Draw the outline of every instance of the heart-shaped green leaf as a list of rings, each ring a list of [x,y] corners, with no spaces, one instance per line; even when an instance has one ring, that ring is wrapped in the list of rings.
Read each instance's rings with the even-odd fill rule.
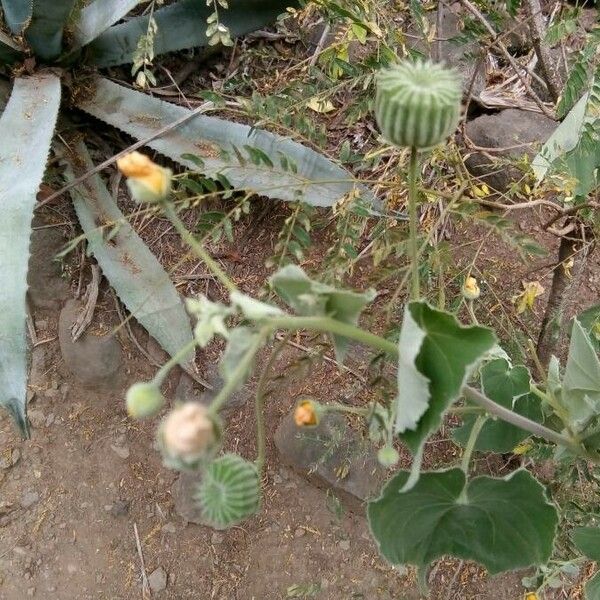
[[[530,386],[530,373],[524,366],[511,367],[505,359],[498,359],[486,364],[481,370],[481,383],[483,393],[497,403],[533,420],[541,421],[543,417],[539,400],[533,394],[529,394]],[[494,420],[489,419],[484,425],[477,439],[475,449],[479,451],[498,452],[498,453],[509,452],[520,442],[530,436],[528,432],[499,419]],[[465,446],[476,418],[473,414],[464,418],[464,425],[456,429],[453,437],[460,444]]]
[[[600,561],[600,528],[596,527],[575,527],[572,533],[572,538],[574,543],[580,552],[586,556],[591,560],[596,561]]]
[[[393,564],[414,564],[424,569],[434,560],[445,555],[476,561],[485,566],[491,574],[546,563],[551,554],[558,517],[555,507],[547,501],[543,487],[526,470],[518,470],[502,480],[485,476],[477,477],[466,483],[465,473],[458,468],[444,471],[423,473],[414,487],[406,492],[401,492],[410,474],[405,471],[398,473],[385,487],[380,498],[368,504],[368,518],[372,532],[384,557]]]
[[[496,344],[495,336],[491,330],[477,326],[462,326],[452,314],[432,308],[424,302],[413,302],[406,309],[399,341],[398,392],[396,407],[396,430],[414,455],[418,453],[425,440],[440,426],[444,413],[457,398],[470,373],[484,354]]]

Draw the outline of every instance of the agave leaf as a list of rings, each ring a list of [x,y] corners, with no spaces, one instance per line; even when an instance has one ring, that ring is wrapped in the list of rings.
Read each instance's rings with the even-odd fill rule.
[[[95,0],[88,5],[82,8],[74,25],[74,39],[76,47],[80,47],[90,43],[106,30],[124,17],[131,10],[140,3],[140,0]]]
[[[56,59],[62,53],[62,43],[64,26],[68,19],[74,6],[75,0],[37,0],[33,0],[31,18],[25,32],[25,36],[36,55],[46,62]]]
[[[184,124],[149,142],[148,146],[188,168],[201,171],[208,176],[224,175],[234,187],[253,191],[260,195],[290,201],[300,200],[314,206],[331,206],[355,188],[367,202],[375,203],[371,192],[357,182],[350,173],[319,153],[288,138],[241,124],[199,114]],[[136,138],[143,139],[157,133],[160,129],[189,114],[189,110],[121,86],[103,78],[98,78],[94,95],[79,102],[78,107]],[[247,148],[260,150],[271,161],[272,167],[263,161],[258,165],[253,162]],[[198,156],[204,165],[181,156],[185,154]],[[296,170],[280,166],[294,163]]]
[[[7,35],[0,30],[0,65],[9,65],[15,62],[21,57],[21,51],[18,45]]]
[[[32,2],[21,0],[0,0],[3,9],[5,22],[14,34],[20,34],[28,24],[32,14]]]
[[[191,324],[180,297],[166,272],[153,254],[133,229],[115,203],[99,175],[94,175],[78,186],[72,188],[71,195],[80,224],[87,237],[89,247],[111,285],[131,313],[170,355],[174,355],[193,340]],[[75,145],[75,154],[62,153],[66,161],[66,178],[70,181],[95,167],[84,143],[80,142]],[[182,362],[182,366],[188,366],[193,354],[190,352]],[[107,233],[111,233],[110,241],[104,240]]]
[[[212,5],[200,0],[182,0],[156,11],[154,15],[158,30],[154,40],[154,55],[188,48],[209,45],[206,37],[207,19],[214,10]],[[88,60],[98,66],[105,67],[133,62],[133,56],[140,38],[147,34],[149,15],[132,18],[127,22],[110,28],[89,45]],[[278,15],[284,12],[288,6],[298,6],[297,0],[230,0],[228,10],[221,9],[219,14],[222,23],[228,27],[232,36],[244,35],[274,21]]]
[[[584,94],[580,100],[576,103],[550,137],[543,145],[540,151],[533,159],[531,164],[535,177],[538,182],[542,181],[551,165],[555,160],[574,148],[577,144],[584,124],[587,120],[585,114],[588,101],[588,94]]]
[[[42,180],[60,102],[60,79],[53,74],[39,74],[32,77],[16,79],[10,99],[0,119],[0,205],[2,209],[0,226],[0,404],[9,410],[24,437],[29,435],[26,414],[27,347],[26,338],[26,307],[25,303],[31,222],[37,191]]]

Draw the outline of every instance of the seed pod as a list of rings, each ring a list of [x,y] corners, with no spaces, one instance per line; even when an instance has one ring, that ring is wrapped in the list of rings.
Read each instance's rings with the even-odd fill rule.
[[[165,400],[158,386],[151,382],[139,382],[132,385],[128,390],[126,396],[126,401],[127,411],[130,416],[137,419],[145,418],[155,415],[163,406]]]
[[[375,116],[383,136],[389,141],[399,147],[429,148],[443,141],[456,127],[460,114],[461,96],[460,76],[453,70],[434,63],[420,61],[416,62],[404,61],[395,66],[380,72],[377,78],[377,86],[375,104]]]
[[[213,461],[207,468],[194,496],[201,506],[204,520],[211,526],[218,529],[226,529],[253,514],[259,509],[260,501],[260,485],[258,471],[256,465],[235,454],[230,453],[222,456]]]

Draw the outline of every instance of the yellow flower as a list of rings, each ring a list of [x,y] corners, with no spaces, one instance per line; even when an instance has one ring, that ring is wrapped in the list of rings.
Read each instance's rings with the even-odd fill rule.
[[[517,314],[521,314],[528,309],[532,309],[536,298],[542,295],[545,290],[537,280],[532,282],[523,282],[523,291],[512,298],[513,303],[517,303],[516,310]]]
[[[565,261],[564,261],[562,265],[566,276],[570,279],[572,278],[572,269],[574,265],[574,259],[575,258],[571,257],[570,258]]]
[[[117,160],[117,165],[120,171],[128,178],[127,183],[133,197],[137,202],[144,203],[154,203],[163,200],[169,193],[171,186],[172,171],[170,169],[161,167],[155,163],[148,157],[136,151],[134,151]]]
[[[524,600],[539,600],[537,593],[533,592],[529,592],[525,594]]]
[[[468,276],[465,280],[462,290],[463,296],[468,300],[475,300],[479,298],[480,294],[480,289],[477,281],[473,276]]]
[[[319,424],[319,405],[313,401],[308,399],[306,399],[299,402],[296,407],[294,414],[294,421],[298,427],[315,426]]]

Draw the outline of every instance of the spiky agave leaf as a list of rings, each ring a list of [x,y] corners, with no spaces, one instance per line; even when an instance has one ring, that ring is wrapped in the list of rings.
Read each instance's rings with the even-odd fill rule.
[[[21,57],[22,53],[19,47],[11,38],[1,31],[0,32],[0,65],[10,65],[17,61]]]
[[[206,35],[207,24],[206,20],[214,10],[212,4],[201,0],[181,0],[154,12],[154,16],[158,29],[154,42],[154,55],[189,48],[209,45]],[[109,29],[88,46],[88,60],[97,66],[106,67],[133,62],[133,56],[140,38],[147,33],[149,15],[133,18]],[[299,5],[297,0],[230,0],[228,9],[220,9],[220,21],[228,27],[233,37],[243,35],[274,21],[279,14],[285,12],[286,8]]]
[[[224,175],[234,187],[253,191],[260,195],[290,201],[301,200],[314,206],[331,206],[355,188],[366,202],[375,203],[372,193],[347,171],[319,153],[288,138],[242,124],[204,115],[197,115],[185,124],[148,143],[148,146],[188,168],[201,171],[208,176]],[[143,139],[157,133],[160,129],[189,114],[189,110],[124,87],[103,78],[98,78],[94,94],[78,103],[79,108],[138,139]],[[268,159],[257,166],[252,160],[251,149],[257,149]],[[199,168],[198,163],[182,157],[183,154],[192,154],[202,159],[203,167]],[[294,168],[283,168],[284,164],[293,164]]]
[[[202,509],[203,518],[211,526],[217,529],[225,529],[232,526],[258,511],[260,504],[260,484],[258,472],[256,465],[235,454],[229,453],[216,459],[209,465],[204,473],[194,498],[198,501]]]
[[[73,26],[74,30],[74,41],[76,46],[80,47],[90,43],[110,27],[120,20],[142,0],[95,0],[81,9]]]
[[[32,6],[33,2],[21,0],[0,0],[3,10],[6,23],[13,34],[20,34],[30,21],[32,13]]]
[[[59,57],[62,51],[63,32],[66,23],[73,9],[75,0],[29,0],[32,6],[31,18],[25,29],[24,35],[36,56],[45,61],[51,61]]]
[[[79,221],[88,241],[89,247],[114,290],[131,313],[170,355],[174,355],[193,340],[191,324],[180,297],[166,272],[156,258],[128,222],[115,203],[99,175],[95,175],[71,189],[71,196]],[[61,149],[66,164],[65,176],[69,182],[95,166],[84,143],[75,143],[75,152],[70,154]],[[185,365],[190,363],[193,352],[181,361]],[[105,241],[106,234],[111,234],[110,244]],[[103,230],[98,224],[111,224]]]
[[[28,435],[26,412],[27,348],[26,337],[26,307],[27,273],[32,216],[37,192],[43,176],[60,102],[60,79],[53,74],[39,74],[31,77],[16,79],[10,99],[0,119],[0,207],[2,214],[0,221],[0,325],[0,404],[9,410],[24,436]]]

